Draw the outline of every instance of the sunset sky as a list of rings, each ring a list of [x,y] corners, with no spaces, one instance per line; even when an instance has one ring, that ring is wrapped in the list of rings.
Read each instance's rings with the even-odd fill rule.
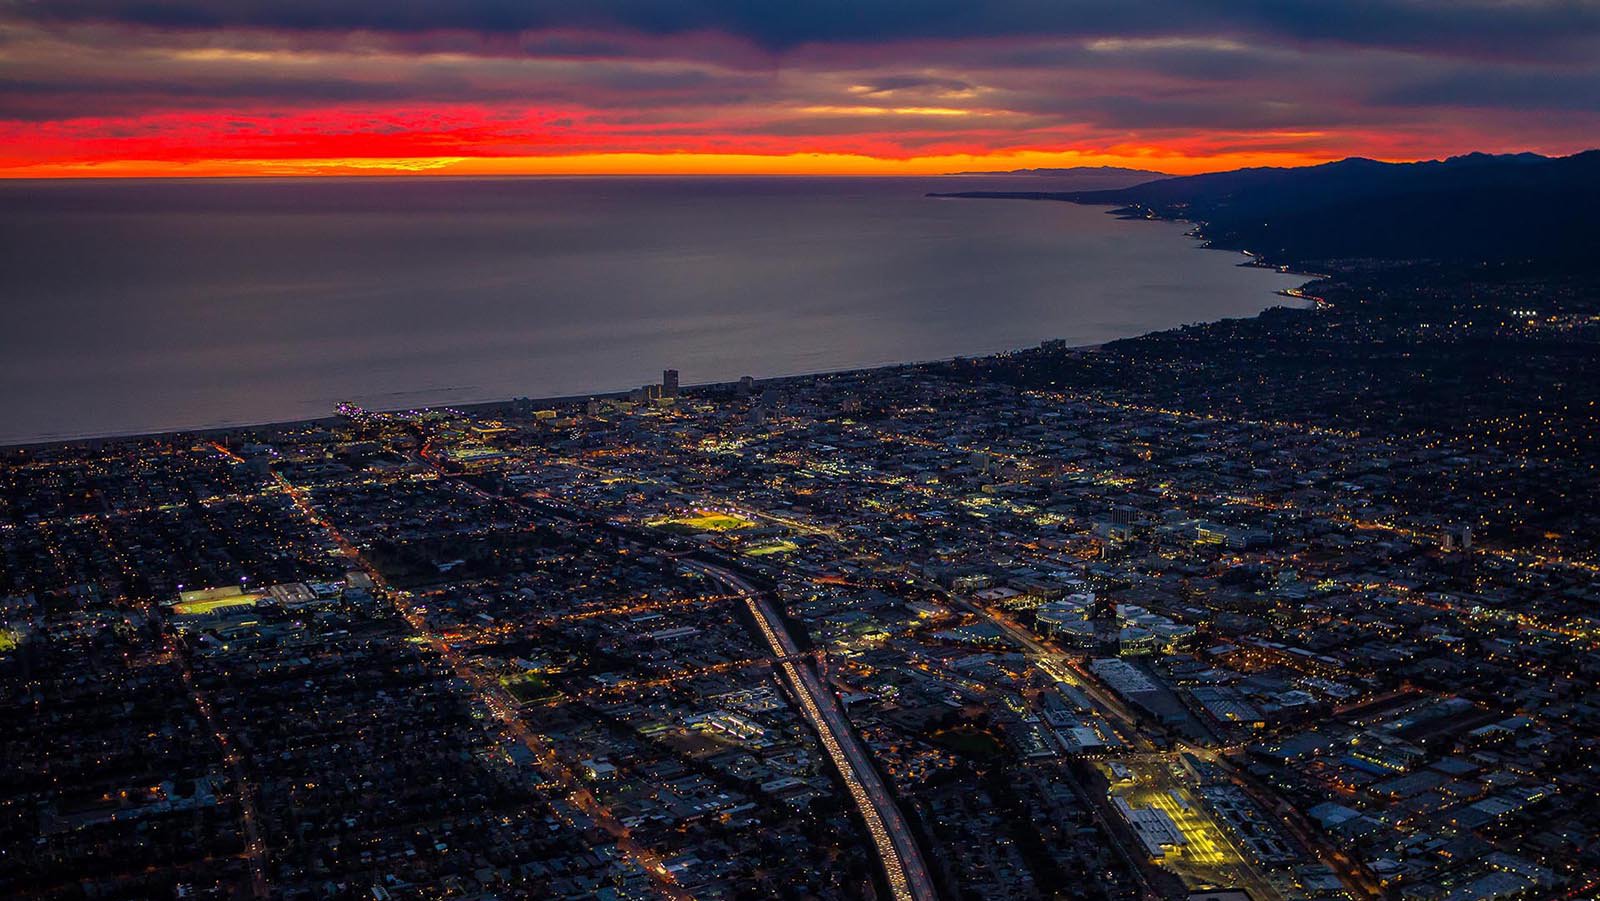
[[[1357,155],[1387,159],[1431,158],[1476,150],[1569,153],[1600,143],[1600,3],[1583,0],[1281,0],[1132,0],[1086,3],[1069,0],[755,0],[530,0],[0,0],[0,177],[187,175],[658,173],[818,173],[915,174],[1041,166],[1120,165],[1183,173],[1259,165],[1295,165]]]

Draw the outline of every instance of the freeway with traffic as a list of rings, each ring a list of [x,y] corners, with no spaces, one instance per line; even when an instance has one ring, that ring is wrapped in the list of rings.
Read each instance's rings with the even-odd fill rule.
[[[795,660],[801,652],[768,598],[731,570],[700,561],[685,561],[688,565],[742,596],[765,641],[774,655],[784,659],[779,668],[795,693],[805,715],[816,730],[827,753],[836,766],[871,835],[894,898],[903,901],[933,901],[938,897],[918,846],[904,818],[871,761],[869,755],[851,729],[838,702],[809,666]]]

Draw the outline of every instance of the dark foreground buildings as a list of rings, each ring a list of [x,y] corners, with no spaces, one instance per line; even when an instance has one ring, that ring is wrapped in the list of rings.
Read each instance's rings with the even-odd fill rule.
[[[1598,293],[1582,276],[1357,265],[1310,287],[1321,308],[1284,311],[1076,352],[1060,345],[987,359],[704,389],[649,391],[567,407],[520,402],[458,413],[363,414],[298,427],[6,451],[0,479],[0,895],[39,898],[858,898],[891,896],[884,858],[784,667],[807,667],[842,709],[945,898],[1136,898],[1225,889],[1257,900],[1386,896],[1431,901],[1588,896],[1600,875],[1595,773],[1600,444],[1596,440]],[[798,653],[777,655],[746,599],[707,572],[736,573],[781,614]]]

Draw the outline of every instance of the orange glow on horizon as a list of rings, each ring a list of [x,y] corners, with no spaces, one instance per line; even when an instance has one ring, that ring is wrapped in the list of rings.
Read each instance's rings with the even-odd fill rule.
[[[21,179],[83,178],[395,176],[758,175],[839,176],[928,176],[970,171],[1109,166],[1154,170],[1179,175],[1261,166],[1303,166],[1326,162],[1337,157],[1293,152],[1239,152],[1196,156],[1149,146],[1101,153],[1033,150],[984,154],[952,154],[897,158],[845,153],[802,153],[780,154],[687,152],[679,153],[626,152],[528,156],[420,157],[123,159],[46,161],[0,159],[0,178]]]
[[[1467,41],[1447,9],[1431,10],[1398,38],[1361,39],[1323,16],[1214,10],[1195,16],[1155,16],[1130,6],[1096,24],[1038,3],[979,16],[962,9],[885,9],[860,18],[813,10],[739,10],[698,3],[672,10],[637,4],[385,4],[356,0],[313,13],[216,0],[10,4],[0,8],[0,179],[190,177],[704,175],[930,176],[966,171],[1115,166],[1182,175],[1263,166],[1297,167],[1357,156],[1389,161],[1437,159],[1466,152],[1571,154],[1591,146],[1600,114],[1582,100],[1590,48],[1560,33],[1558,17],[1493,3],[1508,35],[1549,34],[1539,50]]]

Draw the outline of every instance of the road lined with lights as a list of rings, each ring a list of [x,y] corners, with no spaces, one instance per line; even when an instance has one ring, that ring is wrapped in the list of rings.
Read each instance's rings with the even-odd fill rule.
[[[807,720],[811,722],[866,825],[883,866],[892,897],[898,901],[937,901],[938,896],[913,835],[868,755],[848,725],[837,702],[809,667],[794,662],[804,656],[769,602],[746,581],[725,568],[698,561],[684,561],[744,600],[778,667],[792,687]],[[523,505],[524,501],[506,498],[465,482],[470,490],[482,496]],[[582,519],[576,513],[556,513],[559,518]],[[439,470],[434,460],[424,453],[421,460]]]
[[[431,630],[423,608],[410,593],[393,588],[381,573],[338,528],[315,508],[309,492],[275,472],[271,474],[307,520],[323,531],[345,557],[366,574],[423,642],[436,652],[453,673],[471,687],[474,697],[490,712],[504,735],[518,741],[532,754],[543,776],[569,793],[565,799],[593,821],[595,825],[608,834],[619,852],[634,862],[652,878],[656,891],[669,898],[686,901],[692,897],[681,888],[658,854],[633,839],[630,830],[583,784],[545,739],[530,728],[498,685],[474,668],[451,642]],[[217,445],[218,449],[233,456],[224,447]]]
[[[687,564],[743,596],[750,612],[772,652],[784,660],[778,665],[794,690],[804,714],[816,730],[823,747],[838,770],[866,825],[884,868],[892,897],[900,901],[935,901],[938,897],[914,837],[863,747],[850,729],[837,702],[809,667],[795,662],[801,652],[768,600],[737,575],[725,569],[698,561]]]
[[[1240,767],[1226,754],[1180,742],[1177,749],[1219,768],[1262,809],[1277,814],[1277,824],[1287,829],[1294,838],[1311,851],[1343,880],[1347,888],[1359,897],[1379,898],[1384,895],[1383,887],[1348,850],[1332,841],[1320,830],[1314,826],[1305,814],[1262,784],[1245,768]]]
[[[254,796],[254,788],[242,766],[242,758],[217,720],[210,702],[197,686],[187,653],[183,651],[176,655],[181,666],[180,679],[189,692],[204,723],[214,734],[239,797],[240,812],[246,840],[245,853],[251,875],[251,890],[256,899],[265,899],[270,896],[266,870],[266,844],[261,838]]]

